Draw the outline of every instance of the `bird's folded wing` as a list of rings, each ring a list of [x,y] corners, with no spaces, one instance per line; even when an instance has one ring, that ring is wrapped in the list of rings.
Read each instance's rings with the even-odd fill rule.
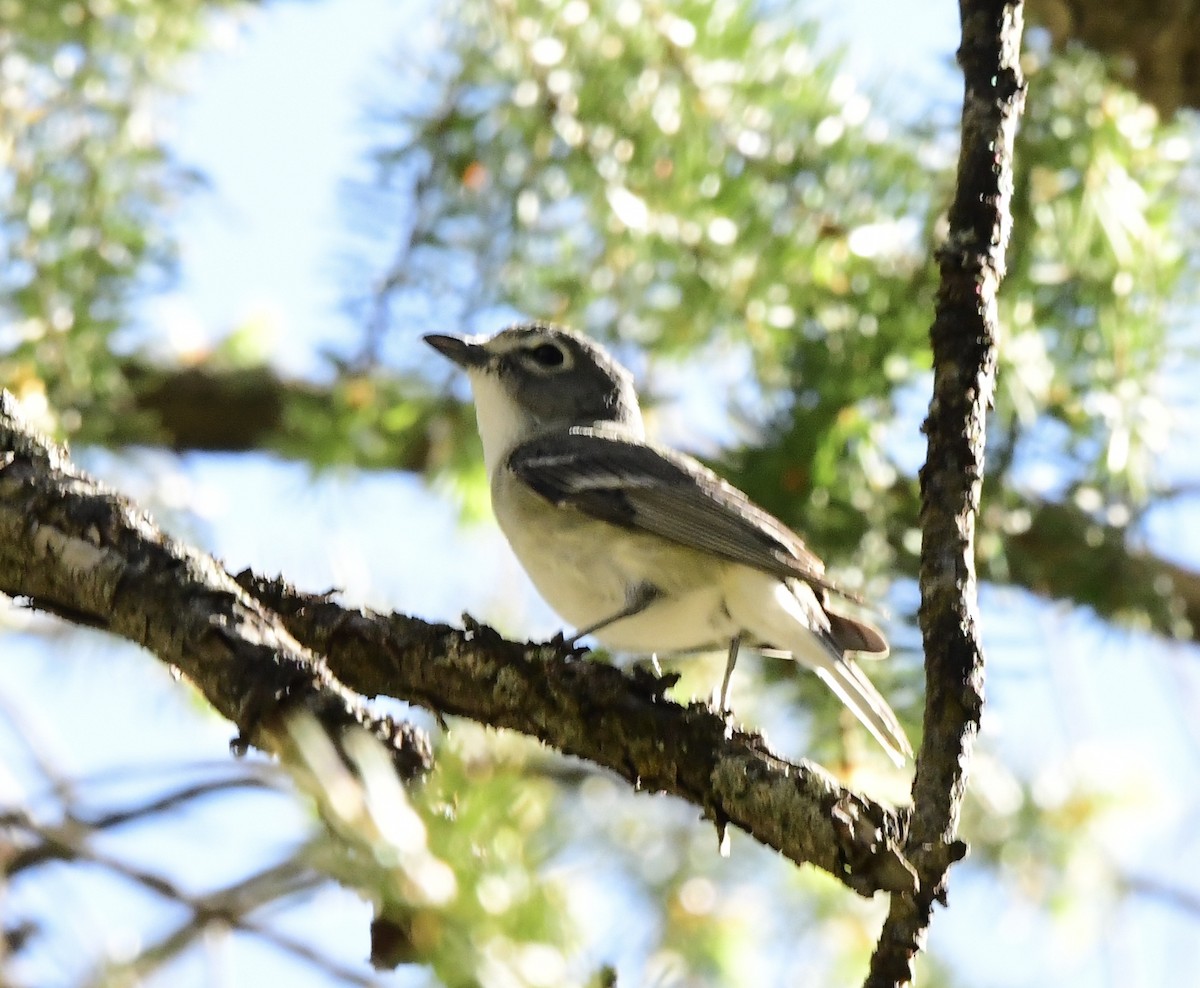
[[[567,506],[615,525],[654,534],[676,543],[785,578],[800,578],[816,586],[836,590],[823,576],[823,564],[790,529],[758,507],[741,492],[688,456],[596,429],[581,427],[541,437],[518,446],[510,455],[507,466],[536,493],[559,506]]]

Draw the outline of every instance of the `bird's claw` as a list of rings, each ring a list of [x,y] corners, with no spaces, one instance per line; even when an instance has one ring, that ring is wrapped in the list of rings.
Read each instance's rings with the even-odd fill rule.
[[[589,650],[586,646],[580,645],[578,636],[567,638],[563,631],[559,631],[546,643],[564,659],[576,659],[586,654]]]

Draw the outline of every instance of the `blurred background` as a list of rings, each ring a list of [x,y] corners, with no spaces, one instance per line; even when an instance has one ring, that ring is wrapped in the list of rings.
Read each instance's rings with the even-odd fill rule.
[[[953,186],[961,92],[953,3],[570,0],[274,0],[0,0],[0,384],[89,471],[142,502],[165,528],[224,560],[362,605],[453,623],[464,610],[513,636],[543,638],[558,631],[491,523],[466,385],[418,341],[425,332],[490,332],[523,317],[564,321],[606,341],[636,373],[656,436],[699,455],[804,534],[842,581],[878,603],[894,654],[868,669],[919,742],[922,687],[916,611],[917,497],[938,244]],[[1197,300],[1200,235],[1198,17],[1187,5],[1080,2],[1069,9],[1044,0],[1031,8],[1024,63],[1030,90],[1018,145],[1014,233],[1001,303],[1004,334],[979,543],[989,696],[963,820],[972,855],[955,869],[921,966],[926,985],[1198,985],[1200,740],[1200,491]],[[886,907],[734,834],[728,858],[694,808],[644,793],[523,738],[377,700],[432,731],[439,767],[422,787],[372,796],[365,815],[340,827],[263,758],[228,756],[233,731],[150,654],[0,601],[0,845],[5,985],[602,985],[704,986],[859,984]],[[904,801],[908,784],[814,679],[779,661],[746,657],[734,680],[732,707],[787,757],[813,757],[878,798]],[[400,968],[376,973],[366,961],[373,902],[404,918]],[[723,654],[680,661],[679,699],[711,694],[724,662]]]

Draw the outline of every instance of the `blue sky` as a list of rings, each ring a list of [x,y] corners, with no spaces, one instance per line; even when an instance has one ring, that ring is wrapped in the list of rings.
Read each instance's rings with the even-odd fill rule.
[[[342,207],[343,183],[369,175],[362,158],[369,143],[363,128],[364,96],[385,93],[396,77],[387,65],[408,51],[420,53],[438,45],[430,4],[421,1],[358,0],[354,2],[271,3],[240,20],[226,19],[217,34],[224,48],[204,56],[185,80],[191,92],[173,115],[171,142],[181,160],[206,175],[211,190],[193,196],[178,222],[182,259],[179,289],[149,304],[147,331],[174,324],[181,336],[212,339],[248,319],[266,319],[278,328],[272,359],[290,371],[312,371],[314,342],[356,340],[359,329],[340,309],[343,287],[338,278],[341,255],[352,240]],[[864,80],[890,80],[882,97],[912,117],[930,113],[931,95],[956,113],[959,96],[952,61],[958,31],[956,5],[907,0],[882,6],[863,0],[837,4],[821,0],[813,6],[827,47],[847,45],[847,72]]]
[[[338,252],[349,239],[341,204],[343,182],[365,176],[364,96],[380,90],[388,62],[404,43],[420,47],[433,28],[421,3],[357,0],[353,3],[271,3],[240,18],[223,17],[216,32],[219,47],[196,61],[184,82],[191,91],[172,115],[169,139],[181,161],[202,171],[210,187],[189,200],[176,224],[182,253],[179,288],[148,304],[147,332],[173,321],[184,336],[220,337],[246,320],[266,319],[277,327],[272,360],[291,372],[312,372],[317,342],[355,339],[357,328],[339,311],[341,287],[336,279]]]

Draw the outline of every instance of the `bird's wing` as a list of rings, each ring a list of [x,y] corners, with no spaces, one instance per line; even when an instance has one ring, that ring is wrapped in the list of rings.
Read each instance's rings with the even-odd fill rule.
[[[819,588],[837,589],[823,577],[824,565],[789,528],[751,502],[744,494],[688,456],[596,429],[581,427],[535,439],[518,446],[509,456],[507,466],[535,492],[558,506],[574,508],[588,515],[625,528],[648,532],[685,546],[785,578],[800,578]]]

